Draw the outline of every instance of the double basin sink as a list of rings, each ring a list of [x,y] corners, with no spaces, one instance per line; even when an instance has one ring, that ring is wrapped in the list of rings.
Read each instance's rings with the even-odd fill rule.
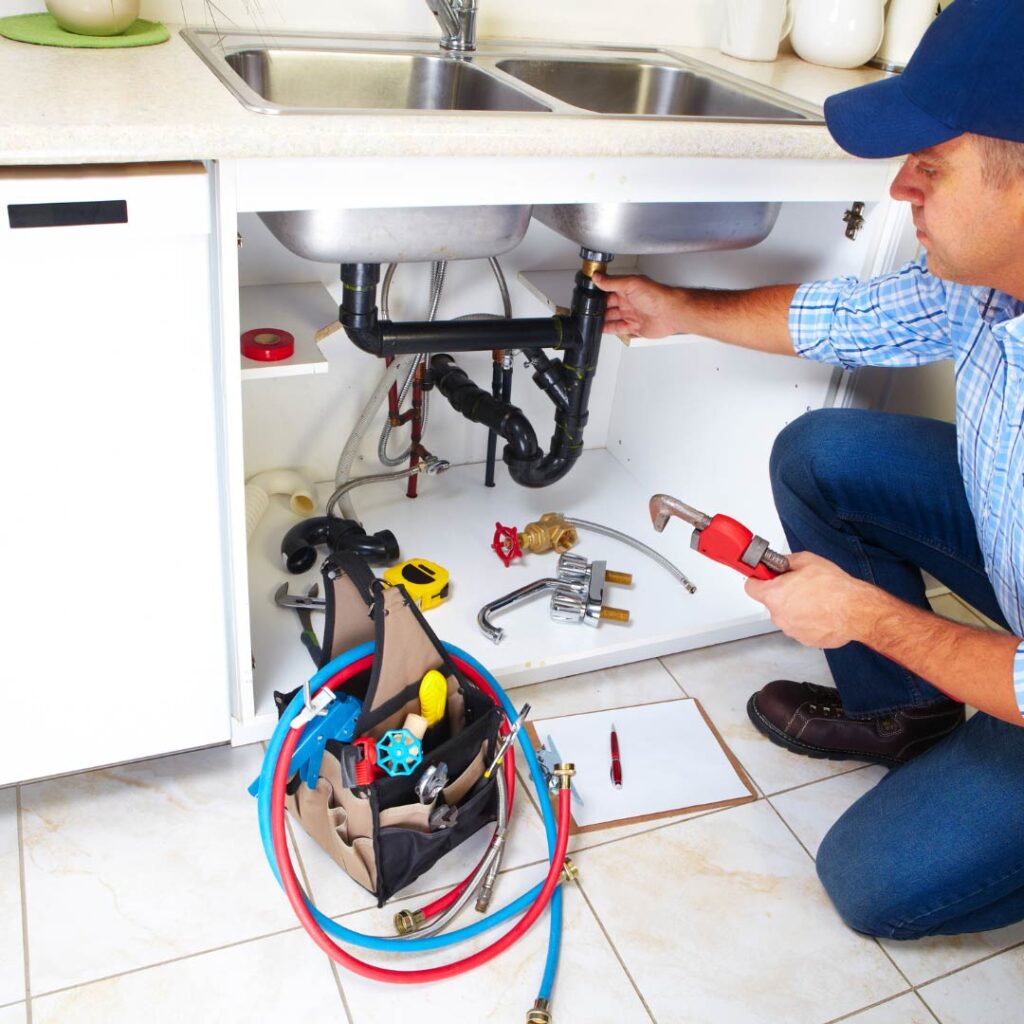
[[[435,117],[441,112],[482,112],[520,116],[821,124],[816,109],[680,55],[657,49],[571,48],[533,44],[486,44],[470,54],[449,55],[424,40],[349,39],[279,32],[270,36],[189,28],[182,36],[246,108],[258,113],[322,115],[401,112]],[[326,262],[401,262],[494,256],[521,242],[532,216],[580,246],[596,252],[642,254],[740,248],[756,244],[770,233],[780,209],[776,202],[566,203],[542,206],[511,205],[388,209],[316,209],[265,213],[260,216],[282,244],[304,258]]]

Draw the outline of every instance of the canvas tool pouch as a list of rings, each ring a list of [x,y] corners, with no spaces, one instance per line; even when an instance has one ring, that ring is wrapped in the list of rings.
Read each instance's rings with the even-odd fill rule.
[[[379,739],[386,731],[402,728],[407,715],[420,713],[419,686],[429,669],[441,671],[448,684],[444,716],[428,728],[422,740],[423,760],[409,776],[381,776],[369,785],[347,788],[342,779],[343,744],[335,739],[327,742],[315,790],[295,776],[289,781],[286,807],[303,828],[352,878],[375,895],[380,905],[432,867],[439,859],[497,817],[496,777],[482,778],[493,755],[502,714],[493,700],[459,671],[402,586],[386,586],[358,556],[345,552],[329,556],[323,571],[326,619],[323,646],[323,664],[369,639],[376,641],[372,669],[354,677],[340,691],[363,701],[353,736]],[[446,763],[448,783],[429,805],[420,802],[414,788],[429,767]],[[293,695],[275,695],[282,711]]]

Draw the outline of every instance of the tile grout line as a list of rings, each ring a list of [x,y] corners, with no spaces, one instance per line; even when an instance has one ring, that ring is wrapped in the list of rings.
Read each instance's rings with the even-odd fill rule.
[[[29,949],[29,938],[26,876],[21,785],[15,788],[17,834],[19,861],[19,880],[21,900],[22,933],[23,949],[25,996],[26,1024],[32,1024],[33,1019]]]
[[[314,902],[311,882],[298,844],[295,837],[294,824],[290,815],[286,814],[285,820],[293,861],[297,861],[298,873],[304,890],[311,904]],[[333,959],[325,954],[326,959],[337,989],[348,1024],[354,1024],[354,1020],[346,998],[338,967]]]
[[[621,955],[586,893],[580,881],[576,879],[575,884],[612,951],[641,1002],[652,1023],[658,1023],[637,983],[630,972]]]
[[[122,977],[136,974],[214,953],[303,930],[300,925],[270,932],[199,950],[163,960],[157,961],[112,974],[86,980],[43,992],[35,993],[35,998],[60,994],[104,982],[112,981]]]
[[[681,681],[675,676],[664,662],[662,658],[658,657],[656,660],[661,667],[669,676],[677,687],[687,699],[690,699],[689,695],[683,686]]]
[[[812,864],[816,865],[816,858],[794,830],[781,812],[773,803],[771,797],[766,797],[765,801],[781,822],[811,859]],[[899,975],[906,983],[911,991],[916,991],[916,986],[896,962],[889,952],[876,937],[872,937],[872,941],[882,954],[892,965]],[[860,1012],[870,1007],[865,1007],[855,1012]]]
[[[927,1001],[923,995],[915,989],[915,993],[921,1003],[925,1008],[928,1013],[934,1020],[938,1024],[942,1024],[941,1020],[936,1012]]]
[[[843,1021],[847,1021],[858,1016],[866,1011],[875,1009],[879,1007],[884,1006],[908,994],[914,994],[912,989],[908,989],[868,1005],[852,1011],[839,1017],[833,1018],[825,1022],[825,1024],[839,1024]]]
[[[914,985],[914,989],[920,994],[919,989],[924,988],[936,982],[956,975],[1011,951],[1024,948],[1024,941],[999,949],[993,950],[984,956],[928,979],[918,985]]]

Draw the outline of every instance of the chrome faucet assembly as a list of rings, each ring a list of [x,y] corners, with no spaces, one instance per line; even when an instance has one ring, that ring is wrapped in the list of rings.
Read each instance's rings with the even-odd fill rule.
[[[475,50],[475,34],[477,7],[476,0],[426,0],[427,5],[441,27],[443,33],[440,42],[441,49],[454,52],[470,52]]]

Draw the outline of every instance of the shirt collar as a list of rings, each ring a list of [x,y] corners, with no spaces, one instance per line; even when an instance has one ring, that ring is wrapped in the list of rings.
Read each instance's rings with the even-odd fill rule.
[[[1024,317],[1024,301],[992,288],[986,287],[975,287],[971,289],[971,296],[977,304],[979,315],[990,327],[1005,323],[1006,329],[1019,338],[1024,338],[1024,323],[1021,322]]]

